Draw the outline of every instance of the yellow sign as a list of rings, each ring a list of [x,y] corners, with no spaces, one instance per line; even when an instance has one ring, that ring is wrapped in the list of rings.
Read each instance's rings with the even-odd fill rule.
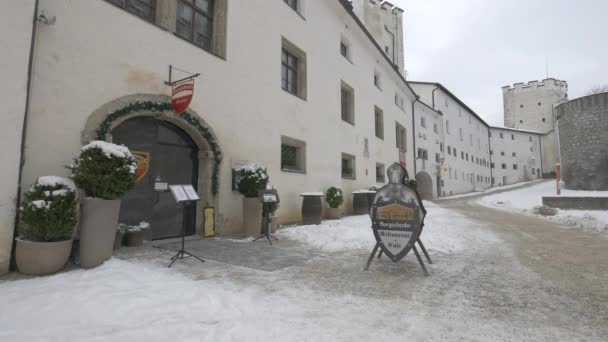
[[[203,209],[204,227],[204,237],[211,237],[215,236],[215,209],[212,207],[208,207]]]
[[[394,204],[383,207],[377,209],[377,220],[400,221],[410,221],[414,220],[414,210],[397,204]]]
[[[135,158],[137,163],[137,168],[135,173],[136,175],[136,183],[140,181],[147,175],[150,165],[150,153],[143,151],[131,150],[131,152]]]

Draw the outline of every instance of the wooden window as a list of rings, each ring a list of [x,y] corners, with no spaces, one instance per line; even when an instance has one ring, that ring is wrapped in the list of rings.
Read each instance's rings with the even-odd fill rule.
[[[344,153],[342,153],[341,164],[341,170],[342,178],[350,179],[354,179],[356,178],[355,167],[355,157],[351,155]]]
[[[156,0],[107,0],[107,1],[120,7],[142,18],[147,21],[154,22],[155,18],[156,6]]]
[[[206,50],[210,51],[212,46],[212,39],[214,0],[178,0],[177,5],[177,23],[176,28],[177,34],[199,46]]]
[[[375,133],[376,137],[380,139],[384,139],[384,135],[383,116],[383,112],[380,108],[376,107],[375,108],[374,120],[375,122]]]
[[[298,58],[285,49],[283,47],[282,52],[282,89],[297,96],[298,92]]]
[[[406,130],[403,126],[398,123],[395,124],[396,130],[396,147],[402,150],[407,150]]]
[[[298,0],[285,0],[283,1],[291,7],[291,8],[297,12],[298,12]]]

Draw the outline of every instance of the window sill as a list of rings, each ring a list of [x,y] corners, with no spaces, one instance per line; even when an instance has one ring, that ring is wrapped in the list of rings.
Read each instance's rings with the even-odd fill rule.
[[[341,119],[342,122],[352,125],[354,128],[355,124],[354,122],[347,121],[343,119]]]
[[[296,94],[294,94],[282,88],[281,88],[284,92],[294,97],[298,98],[303,101],[307,101],[307,99],[306,98]]]
[[[356,180],[356,177],[348,177],[342,176],[342,179],[349,180],[353,181]]]
[[[204,49],[204,48],[199,45],[198,45],[186,38],[182,36],[175,32],[174,31],[173,35],[181,40],[190,44],[209,54],[218,58],[224,61],[226,61],[226,58],[212,51]]]
[[[384,137],[380,137],[376,136],[377,139],[384,141]]]
[[[288,169],[282,168],[281,170],[282,172],[298,174],[306,174],[306,171],[304,170],[300,170]]]

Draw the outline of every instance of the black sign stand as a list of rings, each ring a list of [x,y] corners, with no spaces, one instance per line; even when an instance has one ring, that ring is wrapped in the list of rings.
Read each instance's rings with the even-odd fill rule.
[[[272,247],[272,240],[278,241],[278,239],[272,235],[271,228],[271,222],[272,220],[270,207],[274,204],[279,204],[280,200],[276,189],[269,189],[265,190],[259,190],[259,198],[263,205],[263,209],[262,216],[266,221],[266,233],[262,234],[257,238],[253,240],[253,242],[257,241],[261,239],[266,238]]]
[[[188,257],[192,257],[202,262],[206,261],[196,256],[185,250],[185,236],[187,228],[187,210],[200,199],[199,198],[192,185],[171,185],[169,188],[179,206],[181,206],[183,211],[182,229],[181,236],[181,249],[171,258],[171,262],[168,267],[171,268],[174,263],[178,260],[184,259]]]
[[[368,270],[373,260],[374,256],[378,253],[378,258],[381,258],[383,252],[380,248],[380,244],[378,242],[374,248],[372,252],[364,269],[366,271]],[[417,249],[415,243],[412,248],[419,263],[425,274],[425,276],[430,276],[427,269]],[[426,258],[430,265],[432,261],[426,249],[419,238],[417,242]]]

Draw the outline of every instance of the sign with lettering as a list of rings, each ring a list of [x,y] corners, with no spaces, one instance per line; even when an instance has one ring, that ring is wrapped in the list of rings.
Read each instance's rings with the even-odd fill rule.
[[[173,84],[172,95],[172,104],[174,111],[178,114],[182,113],[187,110],[190,104],[193,97],[194,79],[191,78],[175,84]]]
[[[377,191],[371,211],[372,227],[374,235],[381,249],[392,261],[397,262],[407,255],[419,238],[422,229],[425,211],[421,201],[415,189],[403,184],[406,173],[405,169],[398,164],[393,164],[388,171],[389,183]]]

